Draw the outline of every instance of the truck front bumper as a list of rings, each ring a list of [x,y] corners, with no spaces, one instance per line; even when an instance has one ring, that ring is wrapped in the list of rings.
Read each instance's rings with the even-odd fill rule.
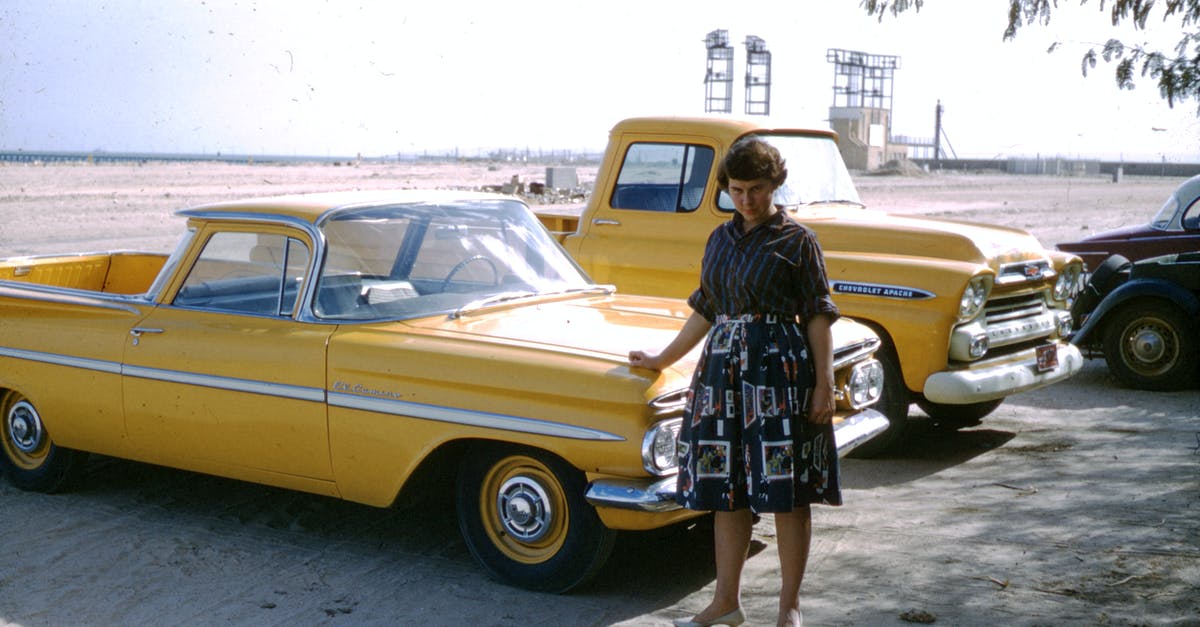
[[[1016,354],[978,362],[960,370],[952,370],[935,373],[927,378],[923,390],[925,398],[933,402],[947,404],[966,404],[999,399],[1013,394],[1038,388],[1067,379],[1082,368],[1083,358],[1077,346],[1059,341],[1056,345],[1058,366],[1039,373],[1036,351],[1031,348]]]
[[[608,478],[591,481],[584,498],[593,506],[599,508],[611,508],[649,512],[666,512],[681,508],[676,501],[676,476],[658,478]],[[834,433],[840,458],[857,447],[887,429],[889,425],[888,418],[874,409],[864,409],[845,418],[835,425]]]

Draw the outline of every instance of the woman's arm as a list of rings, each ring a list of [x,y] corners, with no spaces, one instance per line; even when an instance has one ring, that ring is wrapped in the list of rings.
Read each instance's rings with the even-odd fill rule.
[[[637,350],[629,351],[629,361],[632,366],[641,367],[656,370],[661,370],[671,365],[686,354],[703,339],[711,327],[711,323],[698,313],[693,312],[679,332],[666,348],[657,354],[649,354],[643,351]]]
[[[808,419],[809,423],[822,424],[829,424],[832,420],[835,410],[832,325],[833,316],[826,314],[817,314],[809,320],[806,327],[815,374],[815,378]]]

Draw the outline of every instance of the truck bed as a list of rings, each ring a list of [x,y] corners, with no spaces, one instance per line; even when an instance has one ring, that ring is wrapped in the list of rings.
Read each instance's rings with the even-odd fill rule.
[[[146,293],[168,257],[164,254],[120,251],[108,253],[93,253],[12,258],[0,259],[0,280],[126,295]]]

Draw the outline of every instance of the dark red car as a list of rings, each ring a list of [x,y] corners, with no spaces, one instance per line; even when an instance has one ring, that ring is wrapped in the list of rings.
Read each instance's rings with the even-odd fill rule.
[[[1082,258],[1088,271],[1093,271],[1109,256],[1118,254],[1132,261],[1169,254],[1200,251],[1200,176],[1194,176],[1183,183],[1172,193],[1158,212],[1148,224],[1125,227],[1099,233],[1075,242],[1056,244],[1059,250],[1076,254]]]

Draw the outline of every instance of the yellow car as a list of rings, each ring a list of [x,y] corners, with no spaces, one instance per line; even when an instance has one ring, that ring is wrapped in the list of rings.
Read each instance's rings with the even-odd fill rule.
[[[173,254],[103,253],[1,259],[0,269],[0,467],[14,485],[28,490],[55,491],[67,486],[91,452],[320,494],[381,507],[393,505],[405,485],[445,474],[456,475],[458,520],[471,552],[488,571],[505,582],[540,590],[565,591],[584,581],[604,563],[617,530],[651,529],[697,515],[675,505],[676,440],[695,354],[662,373],[628,367],[627,352],[668,344],[689,313],[682,300],[616,295],[612,287],[592,283],[521,201],[495,194],[411,191],[304,195],[215,204],[182,211],[188,229]],[[880,340],[863,325],[843,321],[834,326],[839,387],[838,439],[843,453],[887,427],[885,418],[868,407],[878,398],[882,371],[872,356]]]

